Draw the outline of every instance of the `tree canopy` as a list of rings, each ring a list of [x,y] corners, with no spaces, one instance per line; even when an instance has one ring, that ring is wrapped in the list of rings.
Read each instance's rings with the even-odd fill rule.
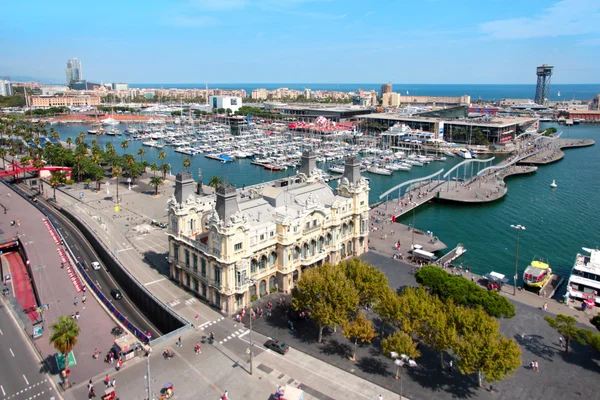
[[[511,318],[515,316],[515,306],[495,291],[485,290],[474,283],[462,277],[449,274],[442,269],[436,266],[425,266],[416,273],[415,277],[418,283],[428,288],[432,294],[436,295],[442,300],[447,300],[451,299],[455,304],[470,307],[475,307],[480,306],[491,316],[498,318]]]

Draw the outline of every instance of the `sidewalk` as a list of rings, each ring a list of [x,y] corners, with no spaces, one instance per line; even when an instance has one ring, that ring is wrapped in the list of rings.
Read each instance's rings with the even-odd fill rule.
[[[10,190],[12,194],[10,198],[4,196],[3,200],[9,209],[6,215],[0,221],[5,237],[17,236],[17,232],[26,250],[33,272],[33,281],[37,288],[42,304],[48,304],[49,308],[44,314],[45,323],[43,336],[33,341],[42,358],[49,365],[52,375],[58,380],[58,372],[54,358],[56,351],[49,341],[51,331],[48,326],[58,320],[59,316],[65,315],[69,316],[78,311],[81,316],[78,323],[81,331],[74,353],[77,365],[71,368],[70,380],[79,382],[106,369],[102,362],[92,358],[95,347],[103,351],[112,345],[113,339],[110,330],[115,324],[91,293],[86,293],[86,303],[82,301],[83,292],[78,292],[68,273],[67,267],[61,268],[62,260],[58,250],[66,251],[62,245],[56,244],[44,222],[44,215],[19,195],[3,184],[1,190],[4,194]],[[11,227],[7,220],[21,219],[20,227]],[[78,305],[74,305],[74,299],[77,295]]]

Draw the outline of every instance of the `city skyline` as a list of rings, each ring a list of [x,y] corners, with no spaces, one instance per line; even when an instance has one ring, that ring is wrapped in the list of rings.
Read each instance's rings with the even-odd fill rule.
[[[598,82],[593,66],[600,62],[600,5],[590,0],[574,0],[518,2],[514,0],[454,3],[431,0],[416,2],[382,2],[371,4],[356,1],[322,0],[223,0],[189,0],[165,4],[158,1],[117,3],[112,1],[75,7],[76,2],[66,1],[56,5],[34,0],[26,5],[12,3],[5,5],[5,13],[11,16],[0,27],[0,42],[6,41],[4,55],[0,61],[0,76],[26,76],[46,82],[63,83],[65,61],[76,58],[86,65],[86,78],[91,81],[143,83],[190,83],[199,82],[260,83],[343,83],[386,82],[448,84],[535,84],[534,68],[544,63],[555,65],[552,83],[586,84]],[[50,20],[54,28],[49,32],[45,27]],[[507,64],[507,59],[514,60],[514,65]]]

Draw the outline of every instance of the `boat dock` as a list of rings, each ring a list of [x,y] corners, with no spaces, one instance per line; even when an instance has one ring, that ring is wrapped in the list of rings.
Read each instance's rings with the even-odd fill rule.
[[[435,262],[439,265],[443,265],[447,263],[449,264],[451,263],[459,257],[466,252],[464,245],[459,243],[455,248],[446,254]]]

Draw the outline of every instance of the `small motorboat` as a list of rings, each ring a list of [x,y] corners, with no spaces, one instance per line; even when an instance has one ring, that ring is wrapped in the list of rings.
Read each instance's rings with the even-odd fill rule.
[[[551,188],[556,188],[558,186],[555,181],[554,179],[553,181],[550,185]]]

